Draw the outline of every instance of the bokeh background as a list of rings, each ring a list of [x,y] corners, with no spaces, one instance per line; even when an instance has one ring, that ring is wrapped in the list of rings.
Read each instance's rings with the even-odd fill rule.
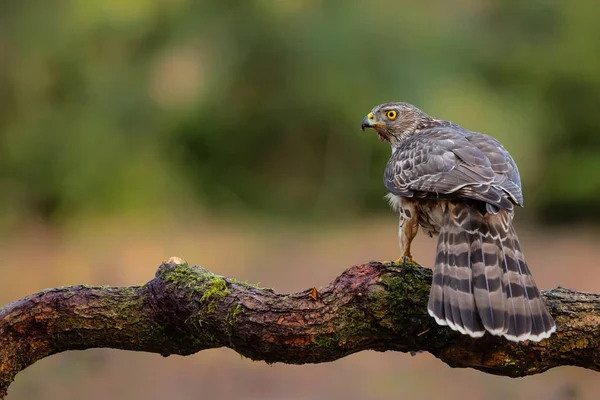
[[[218,273],[288,292],[323,286],[353,263],[397,258],[396,219],[383,200],[382,172],[391,150],[358,125],[375,104],[400,100],[413,103],[430,114],[497,137],[516,158],[523,180],[526,208],[517,211],[517,228],[538,284],[543,288],[561,286],[600,293],[599,247],[600,129],[600,1],[391,1],[259,0],[235,2],[218,0],[31,0],[0,1],[0,305],[48,287],[85,283],[96,285],[134,285],[150,280],[160,262],[175,254]],[[225,348],[183,358],[105,350],[73,352],[47,358],[18,375],[10,390],[10,399],[159,399],[220,398],[243,399],[370,399],[455,397],[465,399],[595,399],[600,388],[600,374],[567,367],[523,379],[497,377],[470,370],[451,369],[429,355],[363,352],[329,364],[298,366],[252,362]],[[420,236],[415,245],[416,259],[425,265],[432,265],[435,241]]]

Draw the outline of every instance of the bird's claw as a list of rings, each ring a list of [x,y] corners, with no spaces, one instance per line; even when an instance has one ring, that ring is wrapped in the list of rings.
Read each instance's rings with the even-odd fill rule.
[[[406,267],[407,263],[413,263],[413,259],[412,257],[408,255],[404,255],[397,260],[395,262],[402,265],[402,267]]]

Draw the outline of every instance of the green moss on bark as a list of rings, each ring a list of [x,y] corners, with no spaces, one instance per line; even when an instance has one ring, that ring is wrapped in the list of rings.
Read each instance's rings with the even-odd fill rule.
[[[212,313],[215,311],[218,299],[222,298],[228,294],[227,284],[224,278],[216,275],[211,275],[213,276],[207,278],[202,287],[203,293],[200,299],[201,302],[207,304],[207,312]]]
[[[395,262],[388,268],[389,272],[382,275],[381,280],[382,286],[373,286],[369,296],[369,301],[373,304],[370,308],[372,314],[381,325],[393,331],[398,331],[407,323],[417,322],[422,316],[422,314],[406,314],[406,304],[427,304],[430,290],[430,286],[429,279],[423,279],[424,276],[430,274],[429,270],[424,270],[417,264],[410,262],[405,265],[399,265]],[[423,309],[423,313],[427,312]]]
[[[226,322],[230,325],[232,325],[236,322],[238,321],[239,317],[244,311],[244,307],[240,304],[236,304],[235,306],[230,309],[228,313],[226,318]]]
[[[267,289],[269,288],[262,287],[261,288],[260,283],[255,284],[247,282],[248,281],[241,281],[234,278],[229,278],[228,281],[233,284],[239,285],[248,288],[253,288],[251,289],[262,290]]]
[[[164,280],[182,288],[189,289],[189,295],[190,299],[194,295],[201,295],[200,301],[207,306],[207,312],[211,313],[215,311],[218,299],[222,298],[228,294],[227,282],[224,277],[217,275],[198,266],[190,267],[185,263],[165,272]]]

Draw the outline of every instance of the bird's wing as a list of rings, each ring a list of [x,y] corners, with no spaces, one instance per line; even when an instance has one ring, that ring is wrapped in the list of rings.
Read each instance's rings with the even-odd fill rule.
[[[468,131],[466,136],[470,143],[474,145],[484,153],[490,162],[491,168],[496,174],[499,181],[494,182],[495,185],[503,189],[512,199],[514,203],[523,206],[523,198],[519,173],[516,163],[506,149],[502,146],[500,142],[494,138],[480,133]]]
[[[482,134],[468,131],[456,126],[441,126],[423,130],[414,134],[399,145],[395,150],[386,167],[384,179],[385,186],[394,194],[406,197],[435,198],[457,198],[478,200],[499,208],[511,210],[514,204],[522,205],[522,195],[517,167],[510,155],[497,140]]]

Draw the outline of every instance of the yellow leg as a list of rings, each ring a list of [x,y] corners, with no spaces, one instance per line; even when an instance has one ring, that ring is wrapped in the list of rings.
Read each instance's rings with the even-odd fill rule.
[[[399,227],[399,243],[402,256],[395,262],[405,264],[413,261],[411,251],[411,244],[418,231],[418,217],[415,208],[412,204],[404,204],[400,210]]]

